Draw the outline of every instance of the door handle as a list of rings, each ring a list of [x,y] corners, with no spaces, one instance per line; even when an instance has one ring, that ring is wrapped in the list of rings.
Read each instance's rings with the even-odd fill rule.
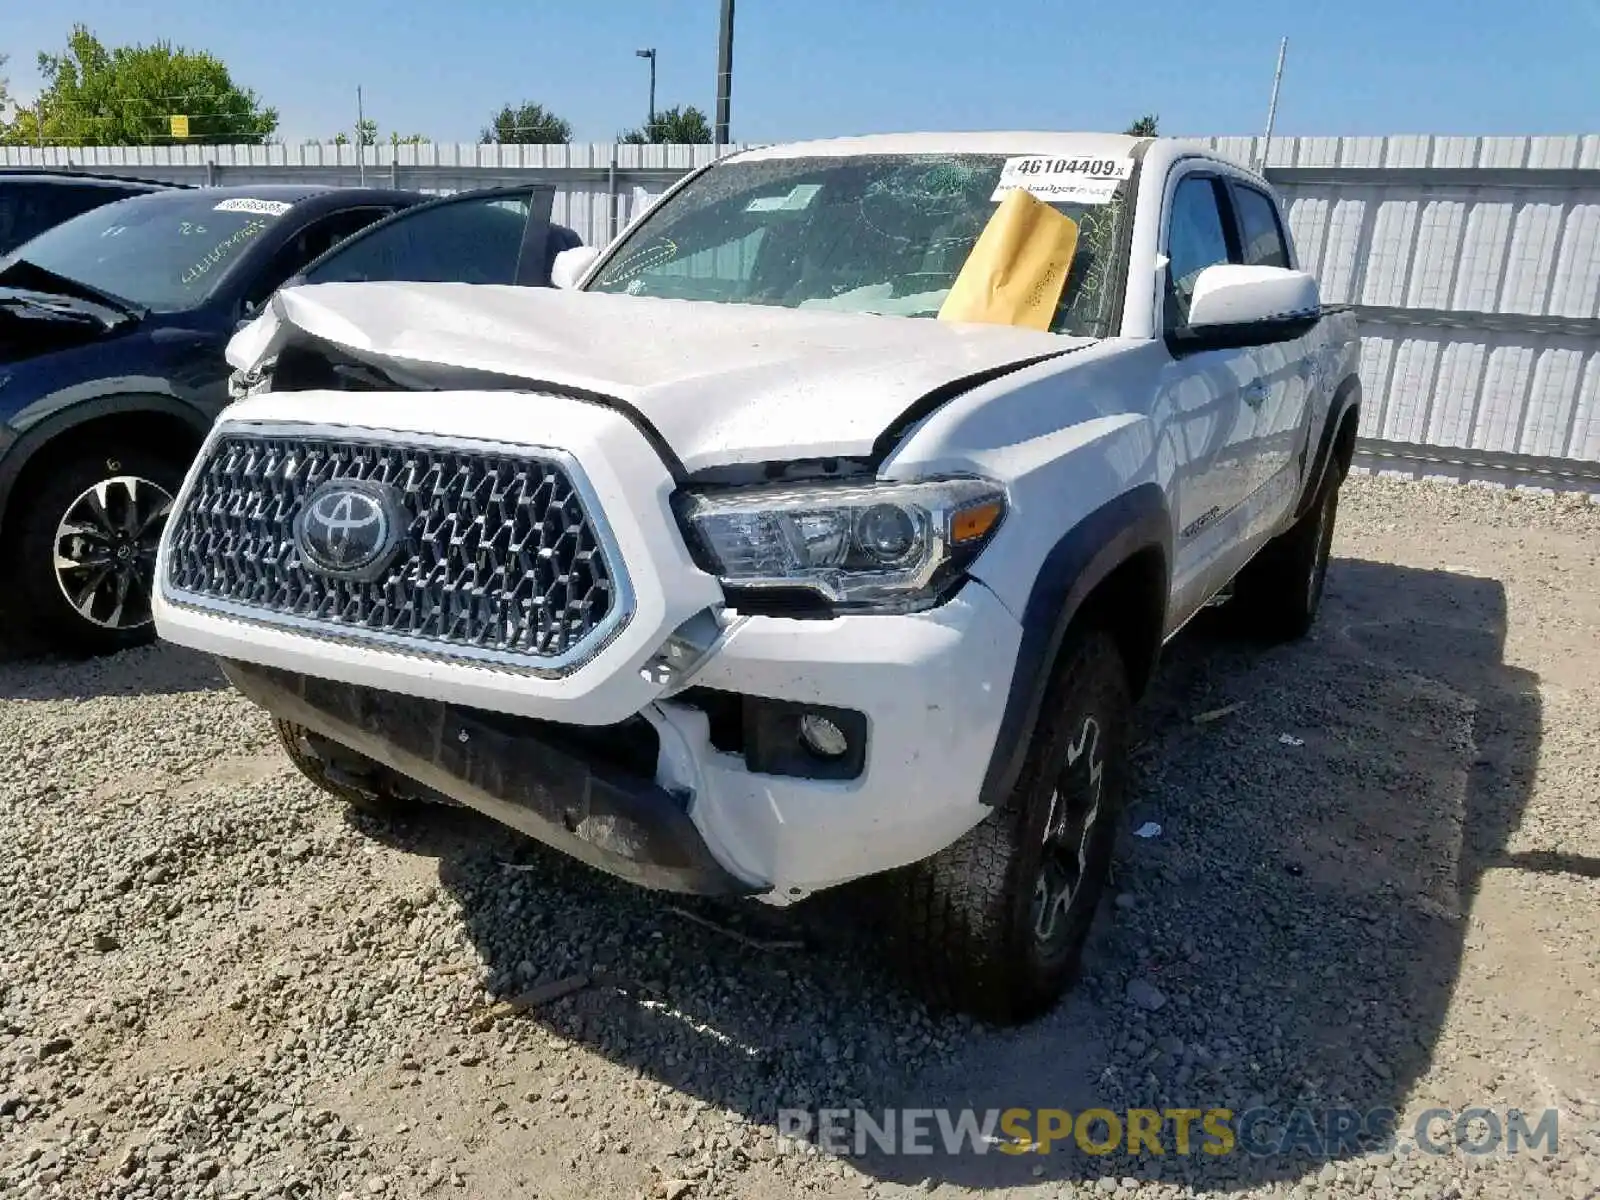
[[[1267,400],[1269,393],[1269,388],[1264,380],[1258,379],[1246,385],[1243,390],[1244,401],[1254,409],[1260,408]]]

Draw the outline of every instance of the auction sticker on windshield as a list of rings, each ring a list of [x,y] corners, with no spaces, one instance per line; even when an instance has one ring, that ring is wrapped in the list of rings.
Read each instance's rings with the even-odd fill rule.
[[[1083,204],[1104,204],[1112,200],[1119,184],[1131,174],[1132,164],[1128,158],[1091,158],[1036,155],[1007,158],[1002,169],[999,182],[990,200],[998,202],[1011,190],[1022,189],[1047,202],[1065,202]]]
[[[292,204],[286,202],[249,198],[230,198],[215,205],[213,210],[221,212],[242,212],[265,216],[280,216],[291,208]]]
[[[799,184],[783,195],[759,197],[750,201],[746,208],[746,213],[801,211],[808,207],[815,197],[821,190],[821,184]]]

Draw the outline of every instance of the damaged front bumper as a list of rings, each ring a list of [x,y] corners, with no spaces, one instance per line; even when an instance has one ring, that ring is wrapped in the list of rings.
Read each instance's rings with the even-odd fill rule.
[[[973,583],[940,609],[904,616],[855,616],[826,621],[752,617],[737,623],[684,689],[657,700],[616,726],[580,726],[411,695],[223,657],[221,666],[235,687],[275,716],[300,725],[398,774],[618,877],[658,890],[753,897],[776,906],[795,902],[818,890],[921,860],[943,848],[988,814],[977,796],[993,750],[1018,634],[1015,621],[986,588]],[[830,761],[807,757],[794,738],[793,716],[806,712],[859,715],[860,725],[841,724],[864,741],[859,758]]]
[[[718,580],[693,562],[670,506],[676,482],[646,438],[616,411],[565,397],[487,392],[450,393],[450,437],[440,436],[437,393],[267,393],[244,400],[222,417],[179,494],[158,559],[154,617],[161,637],[222,660],[238,687],[273,713],[602,869],[652,888],[755,896],[786,905],[820,889],[919,861],[947,847],[989,813],[978,797],[994,751],[1021,639],[1020,623],[987,587],[972,579],[945,603],[919,612],[804,618],[732,613]],[[595,630],[561,666],[495,653],[413,624],[478,610],[477,590],[494,576],[468,554],[478,499],[463,500],[417,533],[435,539],[391,572],[390,592],[311,579],[286,529],[305,501],[278,446],[287,441],[329,446],[331,455],[387,453],[399,465],[491,445],[559,458],[605,526],[601,539],[618,586],[618,621]],[[806,757],[795,736],[802,720],[832,717],[851,748],[827,763]],[[620,771],[606,739],[644,725],[650,732],[648,751]],[[423,589],[443,555],[462,560],[448,588]],[[226,495],[205,478],[214,453],[228,458]],[[241,583],[221,600],[203,594],[218,578]],[[266,446],[262,453],[216,449],[223,439]],[[456,475],[417,470],[424,482]],[[174,534],[189,525],[181,555]],[[341,425],[322,424],[336,406]]]
[[[672,892],[750,896],[762,890],[737,878],[715,860],[688,815],[685,799],[652,782],[577,756],[493,714],[224,659],[221,669],[240,692],[280,718],[304,726],[361,755],[595,867],[639,885]]]

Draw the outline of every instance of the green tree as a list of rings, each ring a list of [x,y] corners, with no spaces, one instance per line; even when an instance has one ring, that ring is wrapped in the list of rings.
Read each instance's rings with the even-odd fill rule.
[[[375,120],[365,119],[357,123],[357,132],[362,146],[372,146],[379,143],[379,129]],[[388,140],[391,145],[419,145],[432,141],[425,135],[416,133],[402,136],[396,131],[392,131]],[[351,144],[352,139],[349,133],[340,130],[331,140],[332,144],[341,146]],[[319,140],[314,138],[306,140],[305,145],[319,144]]]
[[[693,105],[677,106],[658,112],[654,122],[642,128],[627,131],[618,139],[625,144],[711,144],[712,132],[706,114]]]
[[[97,145],[132,145],[183,141],[193,143],[262,143],[274,132],[278,121],[277,110],[263,106],[254,92],[235,85],[225,64],[209,53],[189,50],[165,41],[107,49],[84,25],[75,25],[63,55],[38,54],[38,64],[46,85],[42,94],[44,140],[58,144]],[[27,143],[38,139],[37,115],[23,111],[4,129],[4,141]],[[188,138],[175,140],[170,129],[172,116],[188,117]]]
[[[1124,131],[1127,135],[1135,137],[1154,137],[1158,135],[1159,116],[1155,114],[1146,114],[1135,121]]]
[[[519,106],[505,105],[493,117],[490,125],[482,130],[479,141],[484,144],[562,144],[570,142],[573,131],[569,122],[537,103],[525,101]]]
[[[4,75],[0,75],[0,124],[3,124],[5,111],[10,106],[10,99],[8,89],[8,80]],[[0,52],[0,70],[3,68],[9,56]]]

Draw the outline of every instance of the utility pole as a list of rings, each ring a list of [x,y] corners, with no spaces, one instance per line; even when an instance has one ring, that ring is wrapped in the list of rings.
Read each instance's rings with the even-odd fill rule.
[[[648,48],[636,50],[636,57],[648,59],[650,72],[648,114],[645,130],[647,140],[655,140],[656,102],[657,59],[655,48]]]
[[[1258,169],[1265,171],[1274,127],[1282,76],[1284,69],[1288,38],[1284,37],[1281,41],[1271,93],[1265,131]]]
[[[734,0],[722,0],[718,55],[714,137],[715,154],[720,157],[723,146],[729,142],[730,109],[733,50]]]
[[[38,147],[42,157],[45,149],[44,116],[44,103],[41,95],[36,102],[36,119]]]
[[[362,89],[359,84],[357,88],[358,120],[354,141],[358,163],[358,178],[360,185],[364,187],[364,150],[363,139],[365,131],[365,125],[362,95]]]

